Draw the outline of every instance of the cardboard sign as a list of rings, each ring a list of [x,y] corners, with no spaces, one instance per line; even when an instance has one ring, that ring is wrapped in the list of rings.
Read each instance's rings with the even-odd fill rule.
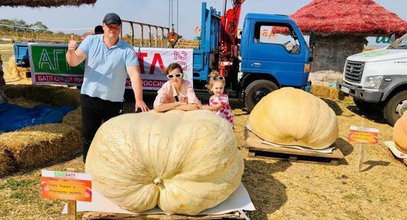
[[[42,170],[41,185],[41,197],[51,199],[70,200],[90,202],[92,201],[92,186],[91,177],[89,174],[69,172],[53,171]]]
[[[85,64],[83,63],[75,67],[71,67],[67,64],[65,56],[67,49],[67,44],[30,43],[29,44],[29,53],[32,82],[34,84],[57,84],[75,86],[82,86]],[[161,72],[161,68],[165,68],[171,63],[176,62],[182,66],[184,74],[184,80],[193,81],[193,49],[157,48],[150,48],[134,47],[139,63],[143,87],[146,90],[158,90],[168,80],[165,75]],[[130,79],[128,78],[125,83],[127,89],[131,89]]]
[[[350,132],[348,138],[349,142],[359,143],[366,144],[376,144],[378,143],[378,139],[379,129],[373,128],[369,128],[354,126],[350,126]]]

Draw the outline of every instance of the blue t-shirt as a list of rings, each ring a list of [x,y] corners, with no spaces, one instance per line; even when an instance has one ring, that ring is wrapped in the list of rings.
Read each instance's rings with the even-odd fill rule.
[[[114,102],[122,102],[125,88],[125,83],[127,76],[127,72],[126,67],[139,65],[134,49],[120,38],[117,44],[109,49],[106,46],[103,41],[103,35],[93,35],[88,37],[78,46],[78,49],[87,55],[85,65],[84,78],[81,90],[81,94],[85,94],[91,96]]]

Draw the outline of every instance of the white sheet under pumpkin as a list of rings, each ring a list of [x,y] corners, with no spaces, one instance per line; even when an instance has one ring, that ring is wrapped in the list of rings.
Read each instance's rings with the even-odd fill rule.
[[[142,212],[158,206],[165,212],[171,214],[176,213],[194,215],[204,210],[215,206],[225,200],[239,186],[243,172],[244,166],[243,159],[236,145],[236,140],[232,129],[228,122],[209,111],[203,110],[185,112],[176,110],[165,113],[157,113],[153,111],[142,113],[127,114],[116,117],[104,123],[97,132],[89,150],[85,167],[86,172],[92,174],[94,188],[103,195],[123,208],[132,212]]]

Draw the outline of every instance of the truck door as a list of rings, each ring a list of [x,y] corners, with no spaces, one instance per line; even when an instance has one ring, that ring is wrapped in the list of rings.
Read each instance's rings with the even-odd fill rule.
[[[242,72],[272,74],[278,81],[281,86],[294,86],[298,87],[306,85],[306,80],[304,83],[304,65],[305,61],[308,56],[308,51],[304,41],[300,32],[298,33],[289,23],[267,22],[252,21],[253,23],[250,27],[251,29],[244,43],[242,43]]]

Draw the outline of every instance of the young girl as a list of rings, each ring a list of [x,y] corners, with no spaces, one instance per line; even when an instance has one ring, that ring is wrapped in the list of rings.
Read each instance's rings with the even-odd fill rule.
[[[209,101],[209,106],[202,106],[202,109],[205,109],[218,112],[217,113],[217,115],[227,120],[232,126],[233,128],[234,122],[234,118],[232,112],[232,110],[229,104],[229,100],[228,95],[224,93],[225,82],[225,78],[223,76],[219,76],[219,74],[217,71],[213,71],[210,75],[210,80],[208,86],[209,91],[213,94],[210,98]]]
[[[160,112],[164,112],[175,109],[182,110],[186,111],[199,109],[198,105],[199,101],[195,94],[192,84],[189,81],[183,80],[183,70],[181,66],[177,63],[171,63],[165,71],[165,74],[169,80],[165,83],[164,83],[158,92],[153,105],[155,111]]]

